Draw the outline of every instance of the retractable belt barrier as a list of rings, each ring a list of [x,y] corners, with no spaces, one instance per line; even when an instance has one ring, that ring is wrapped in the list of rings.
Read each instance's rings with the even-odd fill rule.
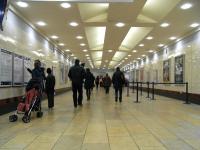
[[[150,82],[128,82],[127,85],[127,96],[129,96],[129,90],[130,86],[132,89],[132,93],[134,93],[135,91],[134,91],[136,87],[136,99],[136,101],[134,102],[139,103],[138,97],[139,95],[139,91],[140,89],[140,93],[141,97],[143,93],[143,84],[145,85],[146,83],[147,87],[147,94],[146,98],[150,98],[150,100],[155,100],[155,85],[185,85],[185,94],[184,101],[185,99],[185,104],[190,104],[189,100],[188,87],[188,82],[180,83],[166,83]],[[150,85],[152,85],[151,88],[152,86],[151,91],[151,98],[150,95]],[[129,85],[132,84],[132,86]],[[139,86],[140,84],[140,88]]]

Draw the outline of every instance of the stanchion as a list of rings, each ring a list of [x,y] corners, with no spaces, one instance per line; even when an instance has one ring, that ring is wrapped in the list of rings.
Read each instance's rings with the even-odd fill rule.
[[[189,100],[188,87],[188,82],[186,82],[186,86],[185,99],[185,104],[190,104]]]
[[[136,87],[136,91],[137,89],[136,94],[136,99],[135,103],[139,103],[138,99],[139,89],[139,83],[137,81]]]
[[[155,100],[154,95],[154,82],[152,82],[152,96],[151,100]]]
[[[142,83],[141,81],[140,85],[141,97],[142,95]]]
[[[132,93],[134,93],[134,84],[135,86],[134,82],[133,80],[133,82]]]
[[[129,97],[129,81],[127,84],[127,97]]]
[[[147,82],[147,97],[145,98],[150,98],[149,93],[150,89],[149,88],[149,82]]]

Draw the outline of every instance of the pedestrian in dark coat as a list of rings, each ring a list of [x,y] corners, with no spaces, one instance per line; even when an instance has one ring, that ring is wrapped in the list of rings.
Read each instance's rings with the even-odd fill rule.
[[[96,88],[98,90],[99,85],[99,81],[100,79],[98,75],[95,80]]]
[[[117,67],[116,71],[113,75],[112,80],[115,90],[115,100],[117,103],[119,97],[119,101],[122,102],[122,87],[125,82],[125,78],[123,72],[121,72],[119,67]],[[119,92],[119,96],[118,94]]]
[[[74,66],[70,68],[68,75],[68,76],[72,82],[73,97],[74,105],[75,109],[77,106],[77,102],[78,100],[78,105],[81,106],[82,106],[83,92],[83,81],[85,76],[85,72],[84,68],[79,65],[79,61],[80,62],[77,58],[75,61],[75,65]],[[78,99],[77,96],[77,91],[78,93]]]
[[[87,100],[90,100],[91,90],[94,85],[94,79],[95,79],[92,73],[91,73],[89,68],[86,69],[85,79],[84,86],[86,90]]]
[[[109,93],[109,89],[111,85],[112,82],[110,77],[107,73],[103,80],[103,82],[105,89],[106,94],[108,94]]]
[[[54,106],[54,98],[55,84],[55,78],[53,74],[52,76],[52,72],[50,68],[48,68],[47,71],[48,74],[46,78],[45,89],[47,95],[48,101],[48,105],[49,109],[52,109]]]

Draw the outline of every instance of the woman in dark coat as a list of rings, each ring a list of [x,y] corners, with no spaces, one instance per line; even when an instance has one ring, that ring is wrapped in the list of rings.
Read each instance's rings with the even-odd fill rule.
[[[87,101],[88,100],[90,100],[91,90],[92,86],[93,88],[94,83],[94,79],[95,79],[92,73],[91,73],[89,68],[86,69],[85,79],[84,86],[86,90]]]
[[[107,73],[103,80],[103,82],[105,89],[106,94],[110,93],[109,92],[109,89],[111,85],[112,82],[111,79]]]
[[[48,105],[49,109],[52,109],[54,106],[54,92],[55,82],[55,78],[52,74],[52,72],[50,68],[47,69],[48,76],[46,78],[45,90],[47,95],[48,101]]]

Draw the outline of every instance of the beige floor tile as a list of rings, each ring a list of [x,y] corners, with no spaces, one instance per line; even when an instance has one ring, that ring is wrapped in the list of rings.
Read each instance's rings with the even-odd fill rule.
[[[110,148],[109,144],[101,143],[84,143],[82,146],[81,150],[110,150]]]

